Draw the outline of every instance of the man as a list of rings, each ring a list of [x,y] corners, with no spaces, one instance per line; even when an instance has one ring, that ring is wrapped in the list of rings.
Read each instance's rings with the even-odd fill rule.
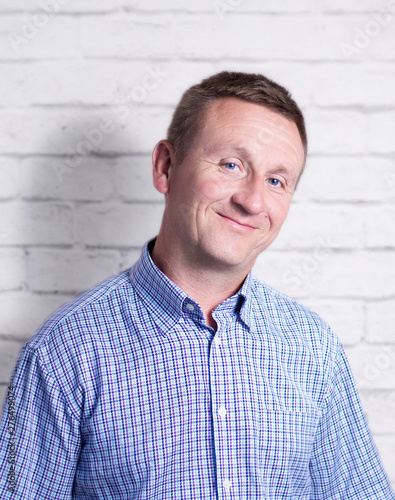
[[[305,163],[307,140],[302,113],[285,89],[260,75],[222,72],[187,90],[174,114],[167,140],[160,141],[153,151],[154,186],[167,197],[160,234],[145,247],[138,264],[78,298],[51,317],[23,349],[11,380],[13,448],[13,494],[7,494],[7,406],[4,412],[1,431],[1,498],[60,499],[394,499],[364,418],[342,346],[326,324],[316,314],[251,276],[250,272],[258,255],[272,243],[282,226]]]

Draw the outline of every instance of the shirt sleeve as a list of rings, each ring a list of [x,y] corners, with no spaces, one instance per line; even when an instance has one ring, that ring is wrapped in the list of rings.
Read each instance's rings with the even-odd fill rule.
[[[311,500],[333,499],[342,500],[356,499],[394,500],[395,496],[388,481],[372,438],[359,399],[350,368],[342,346],[339,344],[333,367],[326,400],[326,406],[319,422],[310,465],[310,471],[312,482],[312,493]]]
[[[13,500],[26,499],[54,499],[59,500],[72,498],[73,483],[81,445],[78,419],[72,413],[58,384],[41,359],[38,351],[25,346],[19,357],[6,396],[0,428],[0,498]]]

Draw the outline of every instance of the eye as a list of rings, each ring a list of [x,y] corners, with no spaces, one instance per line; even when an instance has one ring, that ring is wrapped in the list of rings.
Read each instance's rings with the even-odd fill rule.
[[[229,170],[234,171],[238,169],[240,170],[239,166],[235,163],[231,162],[226,162],[228,163],[224,163],[225,168]]]
[[[272,178],[268,179],[269,183],[273,186],[276,187],[280,187],[282,186],[282,182],[279,180],[275,178]]]

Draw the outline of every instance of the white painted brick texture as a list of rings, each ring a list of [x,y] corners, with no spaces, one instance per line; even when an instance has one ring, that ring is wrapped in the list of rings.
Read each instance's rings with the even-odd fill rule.
[[[164,204],[151,182],[151,151],[157,141],[164,137],[174,106],[186,88],[218,70],[229,69],[264,73],[289,88],[306,113],[310,155],[286,224],[274,245],[257,260],[256,275],[319,312],[331,325],[346,348],[370,425],[391,479],[395,484],[395,104],[395,0],[306,0],[296,1],[258,0],[187,2],[183,0],[2,0],[0,8],[0,399],[3,395],[19,349],[48,315],[75,295],[134,263],[143,244],[158,231]]]

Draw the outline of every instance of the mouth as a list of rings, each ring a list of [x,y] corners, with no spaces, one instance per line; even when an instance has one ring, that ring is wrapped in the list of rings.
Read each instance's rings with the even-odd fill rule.
[[[234,227],[244,230],[250,231],[253,230],[257,229],[257,228],[248,224],[243,223],[238,221],[234,219],[217,212],[217,214],[231,225]]]

